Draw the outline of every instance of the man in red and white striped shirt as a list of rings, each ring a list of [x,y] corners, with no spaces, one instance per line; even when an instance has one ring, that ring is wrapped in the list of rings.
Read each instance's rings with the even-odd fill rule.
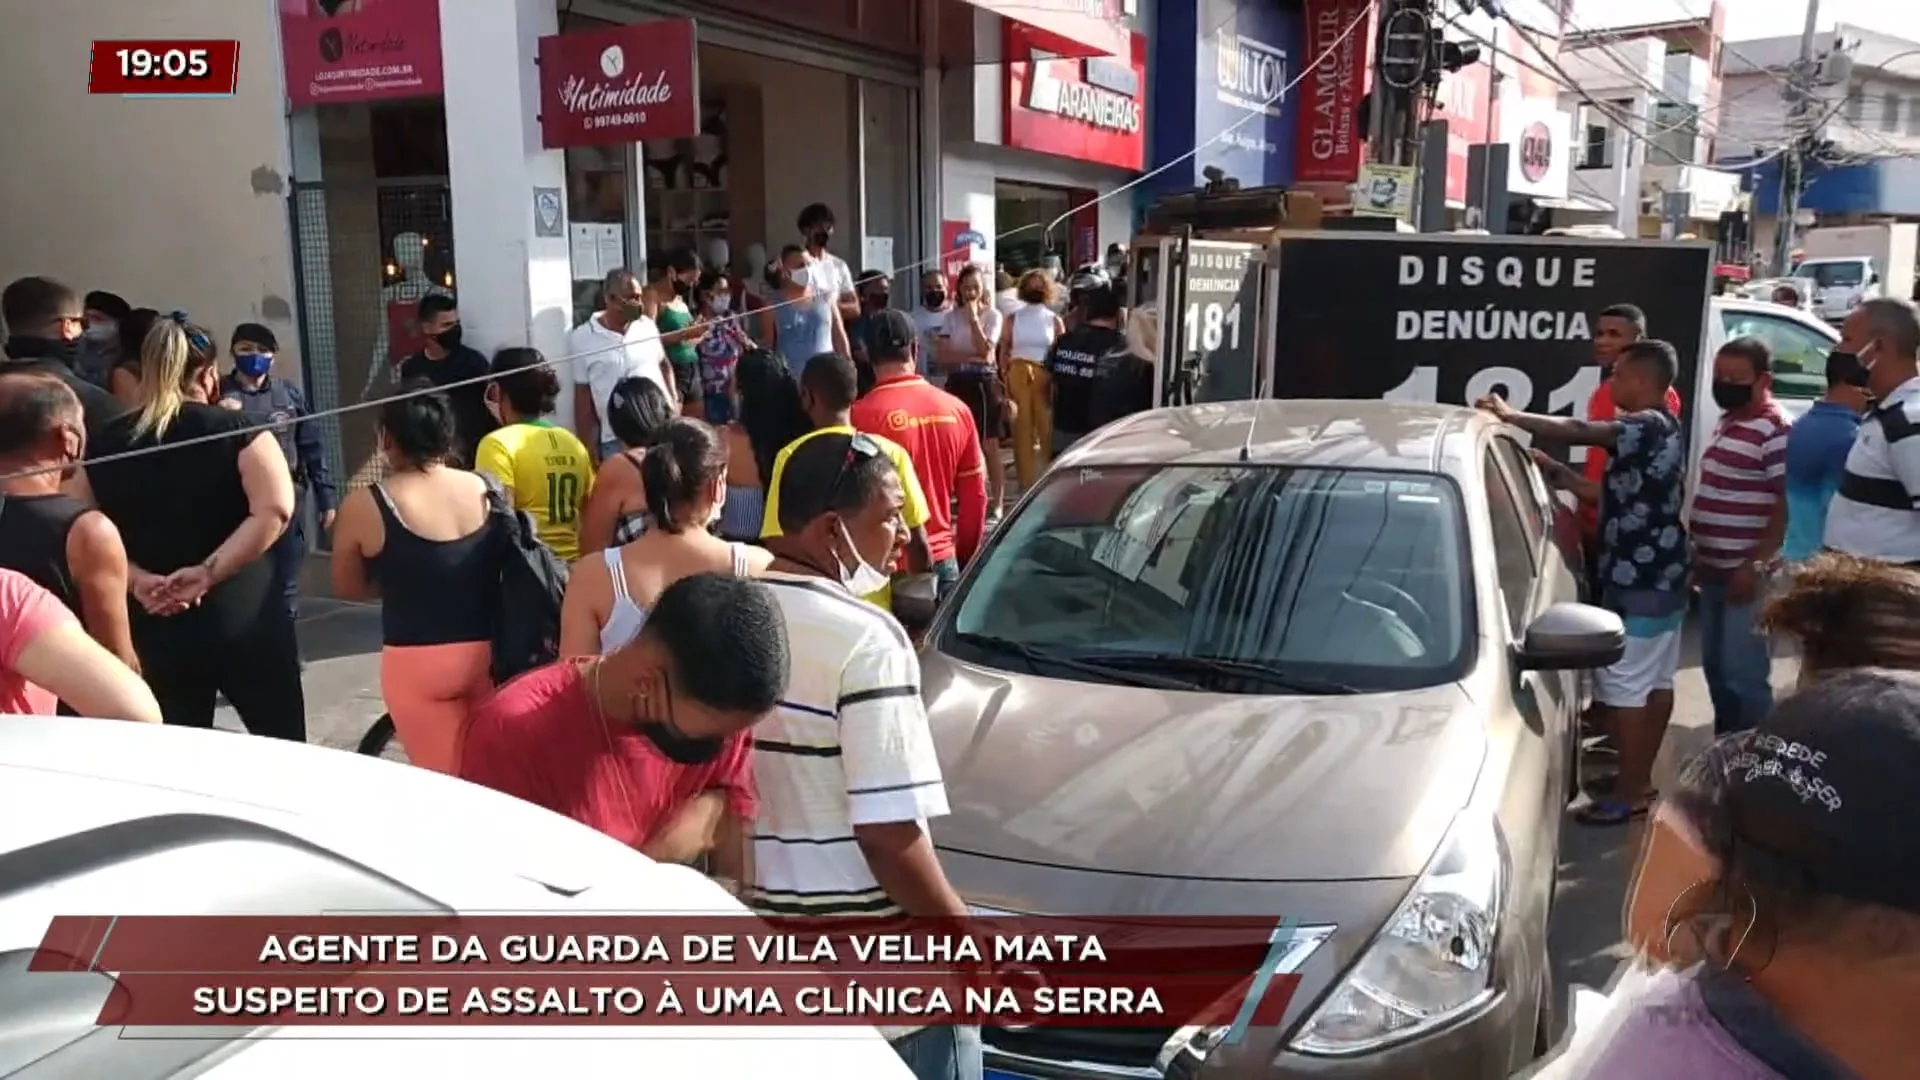
[[[1716,734],[1751,729],[1763,720],[1773,706],[1769,639],[1757,623],[1764,581],[1777,556],[1784,535],[1786,452],[1790,422],[1771,394],[1771,354],[1767,344],[1749,336],[1726,343],[1714,358],[1712,393],[1723,415],[1704,451],[1689,524],[1700,596],[1702,668],[1714,709]]]

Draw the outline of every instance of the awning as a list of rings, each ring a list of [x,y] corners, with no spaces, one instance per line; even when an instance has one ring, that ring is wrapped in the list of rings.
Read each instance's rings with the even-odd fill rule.
[[[1541,197],[1536,196],[1531,199],[1536,205],[1549,209],[1601,214],[1611,214],[1615,212],[1615,208],[1612,204],[1600,199],[1576,195],[1561,199]]]
[[[1128,31],[1117,15],[1107,14],[1115,5],[1106,0],[962,0],[970,5],[1023,25],[1041,48],[1063,58],[1079,58],[1103,56],[1131,57],[1131,43]]]

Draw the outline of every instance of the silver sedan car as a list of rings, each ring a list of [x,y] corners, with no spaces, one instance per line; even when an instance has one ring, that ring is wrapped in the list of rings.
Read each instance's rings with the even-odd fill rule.
[[[1582,604],[1554,501],[1516,434],[1474,410],[1364,401],[1257,401],[1157,410],[1113,424],[1073,449],[1042,478],[979,557],[931,629],[922,677],[954,812],[932,825],[945,867],[962,894],[985,911],[1095,916],[1254,915],[1290,919],[1282,969],[1302,979],[1281,1023],[1233,1041],[1196,1027],[988,1030],[989,1066],[1000,1076],[1045,1078],[1304,1077],[1502,1080],[1548,1047],[1556,1029],[1546,944],[1563,811],[1571,795],[1583,669],[1613,663],[1625,644],[1619,618]]]

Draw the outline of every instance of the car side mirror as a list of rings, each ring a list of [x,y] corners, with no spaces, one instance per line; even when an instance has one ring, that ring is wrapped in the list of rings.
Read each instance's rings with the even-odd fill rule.
[[[1527,627],[1517,660],[1522,670],[1553,671],[1596,669],[1610,666],[1621,658],[1627,645],[1625,628],[1620,616],[1601,608],[1581,603],[1559,603],[1546,610]]]

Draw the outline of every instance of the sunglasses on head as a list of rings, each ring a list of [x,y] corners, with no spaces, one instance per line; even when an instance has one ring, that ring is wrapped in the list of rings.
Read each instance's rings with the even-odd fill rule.
[[[832,504],[839,494],[843,486],[857,464],[880,455],[881,447],[873,437],[865,433],[856,433],[850,438],[847,452],[842,461],[828,490],[828,504]]]

